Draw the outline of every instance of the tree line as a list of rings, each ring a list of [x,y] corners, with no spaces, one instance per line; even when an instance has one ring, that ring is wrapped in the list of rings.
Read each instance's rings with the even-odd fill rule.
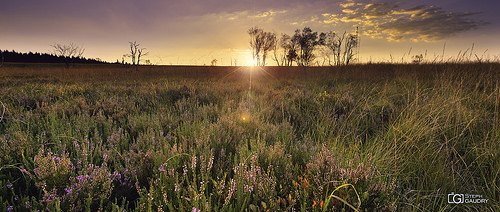
[[[252,56],[257,66],[265,66],[268,55],[271,51],[273,52],[272,59],[276,62],[278,66],[292,66],[294,62],[297,66],[311,66],[317,58],[323,58],[322,65],[347,65],[353,61],[356,54],[354,50],[359,46],[359,35],[345,32],[343,33],[337,33],[332,31],[319,33],[312,31],[308,26],[301,30],[297,29],[293,35],[283,34],[279,37],[273,32],[267,32],[258,27],[252,27],[247,32],[250,37],[250,44]],[[316,61],[318,66],[320,61]]]
[[[96,59],[81,57],[57,55],[53,54],[33,52],[25,53],[15,52],[17,51],[0,50],[1,56],[0,54],[1,59],[0,60],[4,62],[21,63],[69,63],[96,64],[102,64],[109,63],[99,60],[101,59]]]
[[[30,63],[65,63],[69,68],[73,63],[90,64],[109,64],[109,62],[101,61],[99,58],[95,59],[88,59],[82,56],[85,51],[84,46],[79,46],[73,43],[65,44],[55,43],[57,44],[49,45],[53,48],[51,54],[34,52],[25,53],[20,53],[13,50],[12,51],[4,50],[0,50],[0,67],[5,62]],[[129,42],[130,46],[130,53],[123,55],[121,63],[123,64],[127,64],[123,58],[127,57],[131,58],[131,63],[138,71],[138,66],[143,59],[142,57],[146,56],[150,53],[144,50],[147,48],[141,48],[139,43],[135,42]],[[150,64],[149,60],[146,60],[146,64]],[[116,64],[120,63],[117,59]]]

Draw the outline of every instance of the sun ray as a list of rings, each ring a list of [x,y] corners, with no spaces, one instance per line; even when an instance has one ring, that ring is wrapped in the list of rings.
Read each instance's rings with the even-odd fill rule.
[[[271,77],[273,80],[277,81],[278,79],[267,71],[266,71],[264,67],[258,67],[258,71],[259,70]]]
[[[234,70],[229,73],[225,75],[221,78],[218,80],[220,81],[226,78],[230,75],[236,73],[237,71],[241,71],[242,67],[243,68],[245,67],[240,66],[234,69]]]

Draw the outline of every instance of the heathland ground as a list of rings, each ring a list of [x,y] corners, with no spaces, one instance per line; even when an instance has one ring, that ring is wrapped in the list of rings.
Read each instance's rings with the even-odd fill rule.
[[[500,123],[499,119],[500,81],[500,65],[495,63],[479,64],[448,64],[409,65],[378,64],[337,67],[222,67],[142,66],[139,70],[121,65],[76,65],[68,69],[63,65],[37,64],[4,64],[0,71],[0,208],[19,211],[30,210],[73,211],[102,209],[108,211],[136,210],[193,211],[270,211],[285,210],[318,211],[342,210],[377,211],[500,210]],[[480,195],[487,203],[450,204],[448,197],[450,193]]]

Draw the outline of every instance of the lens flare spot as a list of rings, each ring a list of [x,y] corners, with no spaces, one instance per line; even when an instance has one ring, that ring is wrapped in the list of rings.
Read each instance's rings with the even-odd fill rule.
[[[248,122],[250,119],[250,114],[246,112],[245,112],[241,114],[240,117],[240,121],[243,122]]]

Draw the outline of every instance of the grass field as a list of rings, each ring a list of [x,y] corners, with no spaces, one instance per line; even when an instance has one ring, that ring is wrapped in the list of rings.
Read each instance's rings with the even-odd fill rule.
[[[461,210],[500,211],[500,64],[450,64],[395,65],[387,64],[357,65],[342,67],[253,67],[231,67],[143,66],[139,71],[119,65],[80,65],[67,69],[62,65],[34,64],[5,64],[0,70],[0,206],[3,210],[28,211],[32,210],[71,211],[90,210],[125,211],[292,211],[438,211]],[[448,196],[452,193],[482,195],[487,203],[448,204]]]

